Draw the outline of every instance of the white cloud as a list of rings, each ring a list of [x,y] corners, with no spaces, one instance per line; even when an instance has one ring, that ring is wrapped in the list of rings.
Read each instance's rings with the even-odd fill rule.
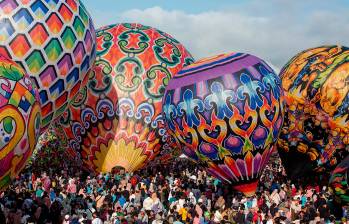
[[[169,11],[159,7],[150,8],[143,10],[135,9],[123,12],[116,21],[121,22],[137,22],[155,27],[172,35],[186,46],[196,59],[209,56],[220,53],[233,51],[246,52],[256,55],[270,62],[280,69],[292,56],[305,49],[325,44],[338,44],[349,45],[349,16],[341,10],[332,11],[327,11],[313,10],[308,13],[297,13],[298,7],[285,7],[285,5],[275,3],[275,1],[271,1],[268,6],[272,6],[275,8],[269,8],[261,13],[253,13],[253,10],[258,9],[263,1],[256,1],[247,8],[233,9],[227,9],[224,11],[209,11],[196,14],[192,14],[176,10]],[[282,1],[287,6],[290,1],[284,0]]]

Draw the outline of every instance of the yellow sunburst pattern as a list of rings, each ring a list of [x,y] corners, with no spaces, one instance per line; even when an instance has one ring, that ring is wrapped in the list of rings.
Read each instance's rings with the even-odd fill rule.
[[[87,169],[98,172],[106,172],[119,165],[129,171],[133,171],[147,165],[158,155],[162,158],[173,158],[179,148],[170,146],[176,142],[171,140],[170,136],[166,133],[162,116],[162,96],[170,78],[193,60],[183,45],[169,35],[159,30],[139,24],[130,24],[126,23],[107,26],[97,30],[97,59],[94,68],[89,77],[88,83],[73,100],[72,104],[63,115],[60,121],[67,136],[70,148],[76,151]]]

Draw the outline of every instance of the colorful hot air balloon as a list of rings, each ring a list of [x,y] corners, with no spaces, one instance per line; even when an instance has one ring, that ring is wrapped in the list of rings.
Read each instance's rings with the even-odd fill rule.
[[[34,149],[39,135],[41,116],[38,91],[34,87],[29,77],[19,65],[7,58],[0,56],[0,190],[2,190],[10,184],[11,179],[15,178],[24,167],[31,155]]]
[[[125,23],[105,27],[97,30],[97,58],[94,69],[89,78],[87,86],[83,88],[61,120],[61,124],[66,134],[71,148],[80,153],[85,166],[95,172],[109,172],[115,167],[122,167],[129,171],[137,170],[151,160],[164,148],[168,148],[167,140],[162,117],[162,98],[169,79],[184,66],[193,60],[191,56],[179,42],[169,35],[156,29],[138,24]]]
[[[220,55],[202,60],[184,68],[170,81],[165,93],[163,110],[168,130],[183,146],[184,153],[190,158],[197,161],[202,165],[207,168],[209,172],[223,181],[230,184],[237,190],[249,196],[255,193],[260,175],[268,161],[283,122],[283,110],[281,82],[272,69],[262,60],[252,55],[241,53],[233,53]]]
[[[291,178],[295,178],[307,176],[314,171],[327,171],[331,170],[348,154],[349,132],[349,96],[348,92],[349,88],[349,48],[338,46],[324,46],[306,50],[298,54],[287,63],[282,70],[280,76],[282,80],[282,86],[285,93],[286,104],[285,111],[285,122],[278,143],[279,153],[287,173]]]
[[[3,0],[0,4],[0,54],[4,55],[20,64],[30,76],[39,91],[42,110],[42,130],[46,129],[52,121],[60,116],[66,109],[69,103],[78,92],[82,86],[86,84],[88,73],[95,60],[95,30],[91,19],[82,2],[78,0]]]
[[[336,201],[343,204],[349,204],[349,184],[348,180],[349,174],[349,156],[347,156],[334,170],[330,179],[329,184],[330,188],[334,194],[335,196]]]

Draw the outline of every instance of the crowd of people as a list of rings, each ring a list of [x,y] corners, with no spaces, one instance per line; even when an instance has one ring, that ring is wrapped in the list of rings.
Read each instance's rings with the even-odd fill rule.
[[[222,223],[268,223],[335,223],[335,218],[331,212],[332,200],[327,188],[318,182],[304,186],[302,182],[298,183],[291,183],[287,178],[279,160],[276,156],[264,171],[256,196],[246,197],[207,174],[205,170],[186,160],[176,161],[167,165],[150,168],[131,174],[120,171],[94,176],[75,169],[64,169],[60,172],[55,172],[49,169],[42,171],[28,169],[19,176],[7,190],[0,195],[0,223],[23,224],[35,223],[70,224],[79,223],[106,224],[131,223],[144,224],[149,223],[153,224],[168,223],[178,224],[185,223],[201,224]],[[347,208],[343,206],[341,213],[337,219],[341,219],[340,223],[346,223],[347,214]]]

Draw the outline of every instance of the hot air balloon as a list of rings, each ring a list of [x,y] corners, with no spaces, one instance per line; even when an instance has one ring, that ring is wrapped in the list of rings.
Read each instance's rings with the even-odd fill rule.
[[[34,87],[29,77],[21,67],[13,61],[2,56],[0,56],[0,139],[0,190],[4,190],[9,185],[11,180],[15,178],[24,167],[32,154],[36,144],[40,128],[41,116],[38,91]]]
[[[97,31],[97,58],[94,69],[89,78],[87,86],[82,89],[60,121],[68,140],[70,147],[80,154],[85,166],[94,172],[108,172],[117,167],[121,167],[128,171],[134,171],[144,166],[156,156],[163,149],[168,148],[167,139],[162,116],[162,98],[169,79],[183,67],[193,61],[192,57],[180,43],[168,34],[151,27],[138,24],[123,23],[104,27]]]
[[[69,103],[87,81],[87,74],[90,70],[95,60],[95,30],[91,19],[87,11],[81,1],[77,0],[57,0],[53,1],[41,0],[6,0],[1,2],[0,7],[0,54],[12,59],[22,66],[26,72],[30,75],[39,92],[42,111],[42,131],[46,129],[52,121],[59,117],[66,109]]]
[[[255,56],[243,53],[231,53],[204,59],[184,68],[170,81],[165,93],[163,111],[168,131],[183,147],[183,153],[206,168],[212,174],[227,184],[231,184],[233,188],[249,196],[255,193],[259,178],[272,152],[283,122],[283,110],[281,81],[267,63]]]
[[[285,93],[286,104],[285,111],[285,122],[278,143],[279,153],[288,175],[293,179],[308,176],[314,176],[309,174],[316,172],[325,172],[333,170],[336,165],[348,154],[349,132],[349,120],[348,116],[349,104],[349,85],[348,81],[349,77],[349,64],[348,60],[349,52],[349,48],[338,46],[323,46],[306,50],[298,54],[287,63],[282,70],[280,76],[282,80],[282,86]]]
[[[329,183],[330,188],[334,194],[335,196],[336,201],[343,204],[349,204],[349,185],[348,181],[349,171],[349,156],[348,156],[340,163],[339,163],[332,173]]]

